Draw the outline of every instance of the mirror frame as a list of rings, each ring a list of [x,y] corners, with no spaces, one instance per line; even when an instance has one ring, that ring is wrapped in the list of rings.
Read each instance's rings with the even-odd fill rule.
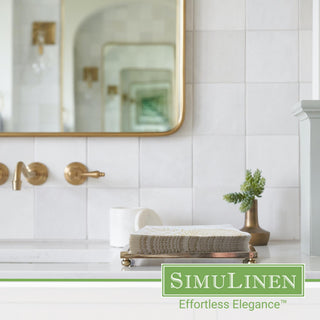
[[[177,48],[176,52],[178,73],[176,78],[177,82],[176,99],[180,107],[180,112],[178,124],[171,130],[164,132],[85,132],[9,132],[1,132],[0,137],[144,137],[151,137],[172,135],[180,129],[185,119],[185,96],[186,88],[185,79],[186,57],[185,43],[186,41],[186,0],[176,0],[177,15],[178,19],[177,26]],[[64,0],[61,0],[61,25],[60,48],[60,110],[63,110],[63,86],[64,82],[63,75],[63,33],[65,20],[64,19]],[[61,115],[61,124],[63,119]]]

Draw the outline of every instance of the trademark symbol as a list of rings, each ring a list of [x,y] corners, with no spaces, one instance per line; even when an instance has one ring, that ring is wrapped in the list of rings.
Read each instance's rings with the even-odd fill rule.
[[[287,302],[287,300],[281,300],[281,304],[286,304]]]

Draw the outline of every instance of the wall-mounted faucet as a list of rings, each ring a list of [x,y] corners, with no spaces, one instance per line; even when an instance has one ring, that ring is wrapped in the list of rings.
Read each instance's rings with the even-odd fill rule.
[[[75,162],[70,164],[65,168],[64,175],[67,182],[73,185],[80,185],[86,182],[88,178],[95,178],[97,179],[101,177],[105,177],[105,173],[104,172],[96,171],[89,172],[87,167],[81,163]]]
[[[21,178],[21,174],[23,174],[29,183],[33,185],[41,185],[45,183],[48,177],[48,170],[46,166],[44,164],[40,163],[31,163],[31,164],[27,166],[22,162],[21,161],[17,163],[12,184],[13,190],[18,191],[16,190],[21,190],[22,181]]]
[[[1,163],[0,164],[0,185],[2,185],[6,183],[8,179],[9,175],[9,171],[6,165],[5,165]]]

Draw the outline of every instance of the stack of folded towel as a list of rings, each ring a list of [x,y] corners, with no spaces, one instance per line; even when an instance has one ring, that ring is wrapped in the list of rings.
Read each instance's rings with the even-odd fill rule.
[[[251,235],[248,233],[242,232],[229,225],[217,225],[213,226],[147,226],[136,232],[130,235],[130,249],[132,254],[148,254],[152,255],[161,254],[201,253],[220,252],[225,252],[248,251],[249,243]]]

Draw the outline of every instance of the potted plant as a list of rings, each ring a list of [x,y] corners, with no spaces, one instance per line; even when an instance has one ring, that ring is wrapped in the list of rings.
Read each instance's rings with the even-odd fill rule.
[[[247,170],[245,180],[241,187],[241,192],[232,193],[224,195],[224,198],[227,202],[236,204],[241,203],[240,207],[240,211],[245,213],[245,222],[244,227],[240,230],[251,234],[250,244],[259,246],[260,245],[267,245],[270,237],[270,232],[267,231],[260,228],[258,220],[258,203],[257,198],[260,198],[264,190],[266,181],[262,176],[262,171],[257,169],[252,175],[252,170]]]

